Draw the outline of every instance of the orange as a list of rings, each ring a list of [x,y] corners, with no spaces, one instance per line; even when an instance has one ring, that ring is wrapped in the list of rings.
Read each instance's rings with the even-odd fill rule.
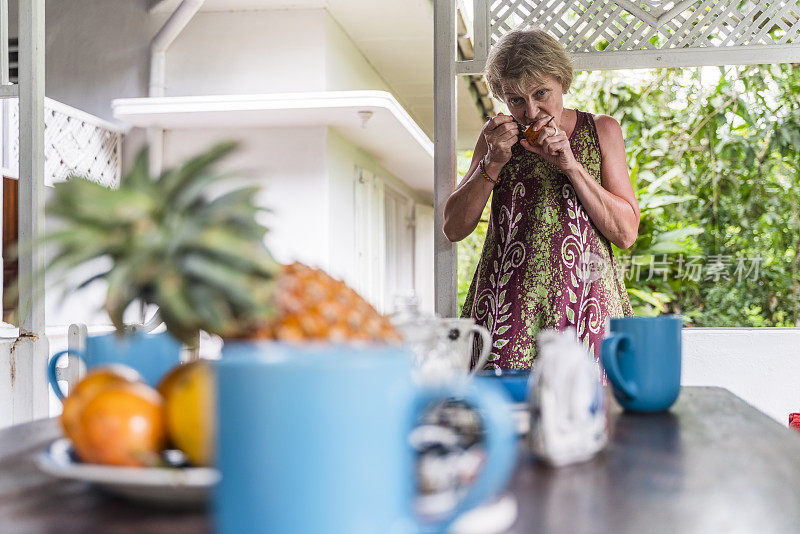
[[[64,401],[60,420],[66,436],[74,443],[80,440],[80,415],[86,403],[109,385],[119,383],[131,383],[142,379],[139,373],[127,366],[118,364],[95,368],[88,373],[75,387]]]
[[[200,466],[212,465],[214,457],[214,445],[216,426],[214,403],[215,389],[211,363],[206,360],[196,360],[174,368],[162,381],[158,387],[164,397],[166,422],[170,441],[185,454],[192,464]]]
[[[528,141],[531,145],[535,145],[541,132],[542,132],[543,128],[537,130],[533,128],[533,125],[529,125],[522,134]]]
[[[166,430],[163,409],[163,400],[156,390],[142,383],[115,383],[107,386],[86,403],[80,415],[80,439],[74,442],[77,453],[84,462],[124,466],[149,466],[158,464],[166,441]]]
[[[172,388],[177,381],[184,373],[187,366],[191,365],[191,362],[181,362],[170,369],[161,379],[158,384],[156,389],[162,396],[165,399]]]

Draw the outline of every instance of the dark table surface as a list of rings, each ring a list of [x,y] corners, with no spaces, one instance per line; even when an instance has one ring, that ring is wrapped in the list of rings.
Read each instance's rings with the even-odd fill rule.
[[[781,426],[728,391],[720,388],[684,388],[677,403],[670,412],[653,415],[633,415],[612,408],[610,420],[610,442],[606,450],[590,462],[554,470],[522,456],[510,488],[518,501],[519,517],[511,533],[644,533],[745,533],[749,534],[800,533],[800,434]],[[212,530],[205,511],[168,511],[133,503],[106,495],[83,483],[53,479],[37,470],[32,456],[60,435],[56,420],[43,420],[0,431],[0,533],[37,532],[82,533],[203,533]]]

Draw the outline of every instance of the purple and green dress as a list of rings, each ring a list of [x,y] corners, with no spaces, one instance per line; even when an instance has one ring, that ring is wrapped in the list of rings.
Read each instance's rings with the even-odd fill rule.
[[[608,318],[633,315],[621,271],[608,239],[599,232],[583,208],[569,180],[562,171],[517,143],[512,149],[512,158],[504,166],[492,194],[491,214],[483,250],[461,314],[488,329],[494,341],[487,368],[514,369],[531,369],[537,354],[536,340],[538,332],[543,329],[574,327],[579,340],[599,360],[601,344]],[[574,156],[597,182],[601,183],[601,152],[594,120],[591,114],[577,110],[577,123],[569,139]]]

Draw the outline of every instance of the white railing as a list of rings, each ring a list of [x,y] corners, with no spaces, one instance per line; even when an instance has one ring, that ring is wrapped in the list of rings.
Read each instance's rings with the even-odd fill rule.
[[[119,184],[121,172],[121,146],[124,129],[107,121],[57,101],[45,98],[45,184],[50,185],[63,181],[71,174],[80,175],[107,186],[113,187]],[[4,176],[18,178],[19,142],[18,130],[19,124],[18,99],[13,98],[2,101],[2,171]]]

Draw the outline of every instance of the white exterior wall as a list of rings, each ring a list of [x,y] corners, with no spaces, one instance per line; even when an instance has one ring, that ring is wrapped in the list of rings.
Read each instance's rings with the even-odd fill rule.
[[[327,140],[327,166],[329,178],[329,225],[332,238],[329,260],[331,274],[346,281],[352,287],[357,287],[356,226],[355,183],[358,167],[379,177],[389,187],[410,200],[410,215],[415,204],[432,206],[430,200],[411,190],[408,186],[377,163],[373,157],[341,137],[333,129],[329,129]],[[396,288],[398,292],[413,290],[414,276],[415,249],[412,237],[402,252],[403,256],[397,263],[403,270],[401,276],[404,281],[401,287]],[[420,294],[419,298],[426,302],[433,302],[433,294]],[[386,304],[390,306],[392,289],[388,289]],[[382,232],[384,228],[373,228],[373,232]],[[430,264],[432,269],[432,247],[430,251]]]
[[[330,274],[345,281],[352,288],[355,283],[355,257],[356,253],[355,230],[355,198],[354,193],[357,165],[366,159],[355,147],[333,131],[329,131],[326,140],[326,153],[329,188],[329,214],[328,225],[334,240],[330,249],[329,262]]]
[[[319,10],[290,10],[223,12],[198,12],[166,52],[166,96],[274,93],[325,90],[325,11]]]
[[[305,128],[204,129],[200,130],[170,130],[165,136],[165,166],[171,166],[222,140],[237,139],[241,142],[240,149],[226,161],[223,170],[243,171],[264,188],[259,200],[260,204],[272,211],[262,221],[270,228],[267,242],[275,258],[281,262],[301,261],[305,263],[327,269],[331,236],[330,228],[326,161],[326,127]]]
[[[325,86],[327,90],[365,90],[369,89],[393,92],[389,86],[374,69],[335,19],[325,12],[324,20],[325,28]],[[401,104],[408,112],[409,108],[400,100]]]
[[[724,387],[784,425],[788,425],[788,413],[800,412],[800,328],[684,328],[682,338],[683,348],[682,385],[708,385]]]
[[[111,100],[116,98],[146,96],[149,71],[149,43],[157,28],[148,12],[148,0],[60,0],[46,2],[46,75],[46,96],[113,122]],[[9,35],[17,38],[17,0],[9,0]]]

